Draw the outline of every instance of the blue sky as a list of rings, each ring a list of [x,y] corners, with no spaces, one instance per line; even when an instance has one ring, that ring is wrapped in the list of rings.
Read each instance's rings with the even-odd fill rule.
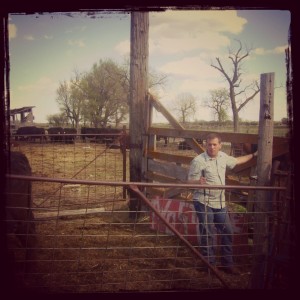
[[[192,10],[188,11],[168,10],[164,12],[149,12],[149,68],[168,75],[167,86],[158,92],[161,102],[176,116],[174,109],[177,96],[182,93],[191,93],[196,99],[198,109],[195,118],[199,120],[212,120],[211,112],[201,106],[202,101],[208,97],[210,90],[227,86],[221,74],[209,65],[218,57],[226,63],[228,55],[228,48],[237,46],[235,39],[252,48],[251,56],[245,60],[243,67],[245,74],[242,79],[247,83],[255,79],[259,80],[262,73],[275,72],[274,120],[279,120],[287,115],[285,85],[286,81],[285,52],[288,42],[288,33],[291,15],[289,11],[281,10]],[[35,123],[46,122],[47,115],[58,113],[59,109],[56,100],[56,91],[60,82],[71,79],[75,70],[81,72],[89,71],[94,63],[102,59],[111,59],[121,64],[129,57],[130,43],[130,13],[120,12],[98,12],[94,19],[83,13],[73,13],[72,17],[57,13],[49,13],[28,15],[22,14],[11,14],[9,20],[9,33],[11,108],[18,108],[24,106],[34,106]],[[239,114],[243,120],[258,120],[259,116],[259,95]],[[159,113],[154,113],[154,121],[163,122],[164,120]]]

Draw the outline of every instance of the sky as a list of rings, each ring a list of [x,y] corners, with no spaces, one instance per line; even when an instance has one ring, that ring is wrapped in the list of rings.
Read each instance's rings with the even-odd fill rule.
[[[261,74],[275,72],[274,109],[274,120],[278,121],[287,116],[285,50],[287,46],[291,14],[286,10],[183,10],[170,9],[163,12],[149,12],[149,69],[167,75],[167,83],[159,92],[159,99],[175,118],[177,98],[183,93],[190,94],[196,98],[197,112],[190,120],[214,120],[210,110],[201,105],[209,96],[211,90],[229,87],[220,72],[211,66],[218,56],[230,72],[228,53],[229,49],[237,49],[237,39],[252,50],[243,64],[243,83],[248,84],[255,80],[260,80]],[[59,113],[59,107],[56,101],[59,84],[64,81],[69,81],[75,72],[89,72],[95,62],[110,59],[121,64],[130,57],[130,12],[98,11],[93,18],[82,12],[75,12],[70,16],[59,13],[29,14],[9,14],[10,88],[11,109],[27,106],[35,106],[33,112],[36,123],[46,123],[49,115]],[[258,94],[240,113],[240,119],[259,121],[260,94]],[[158,112],[154,112],[154,122],[167,122]]]

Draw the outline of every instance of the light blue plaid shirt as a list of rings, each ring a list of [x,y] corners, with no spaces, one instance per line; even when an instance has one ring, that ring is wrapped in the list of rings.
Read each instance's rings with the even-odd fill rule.
[[[205,152],[202,153],[194,158],[191,162],[188,174],[188,180],[199,180],[201,176],[205,177],[207,185],[225,185],[225,177],[226,169],[232,169],[236,166],[237,162],[236,158],[228,155],[220,150],[216,158],[212,158]],[[193,195],[193,199],[198,201],[211,207],[219,209],[225,207],[225,190],[221,189],[196,189]]]

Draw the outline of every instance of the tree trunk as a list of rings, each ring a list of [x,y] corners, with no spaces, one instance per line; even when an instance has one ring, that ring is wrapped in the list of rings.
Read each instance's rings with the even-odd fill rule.
[[[232,110],[233,114],[233,118],[234,132],[239,132],[239,116],[238,111],[236,105],[235,93],[234,88],[233,86],[230,86],[230,91],[229,91],[231,102]]]
[[[237,110],[235,110],[237,109],[233,110],[233,120],[234,128],[234,132],[238,133],[239,131],[239,116]]]

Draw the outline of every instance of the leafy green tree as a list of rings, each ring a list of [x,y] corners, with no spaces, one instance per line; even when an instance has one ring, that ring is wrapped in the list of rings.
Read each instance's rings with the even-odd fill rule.
[[[57,91],[57,99],[61,113],[69,120],[73,127],[77,128],[81,122],[84,126],[101,127],[106,127],[109,125],[114,125],[118,127],[120,123],[127,118],[129,110],[129,62],[127,61],[122,65],[118,65],[110,59],[105,60],[101,60],[93,65],[90,71],[80,75],[76,70],[70,82],[61,82]],[[164,85],[166,80],[166,76],[153,71],[149,75],[149,86],[156,90]]]
[[[86,99],[84,111],[86,120],[87,118],[93,127],[105,127],[110,124],[115,123],[116,126],[124,119],[128,113],[128,85],[126,81],[125,70],[123,69],[111,60],[101,61],[97,64],[94,64],[90,72],[87,73],[83,80],[82,85]]]

